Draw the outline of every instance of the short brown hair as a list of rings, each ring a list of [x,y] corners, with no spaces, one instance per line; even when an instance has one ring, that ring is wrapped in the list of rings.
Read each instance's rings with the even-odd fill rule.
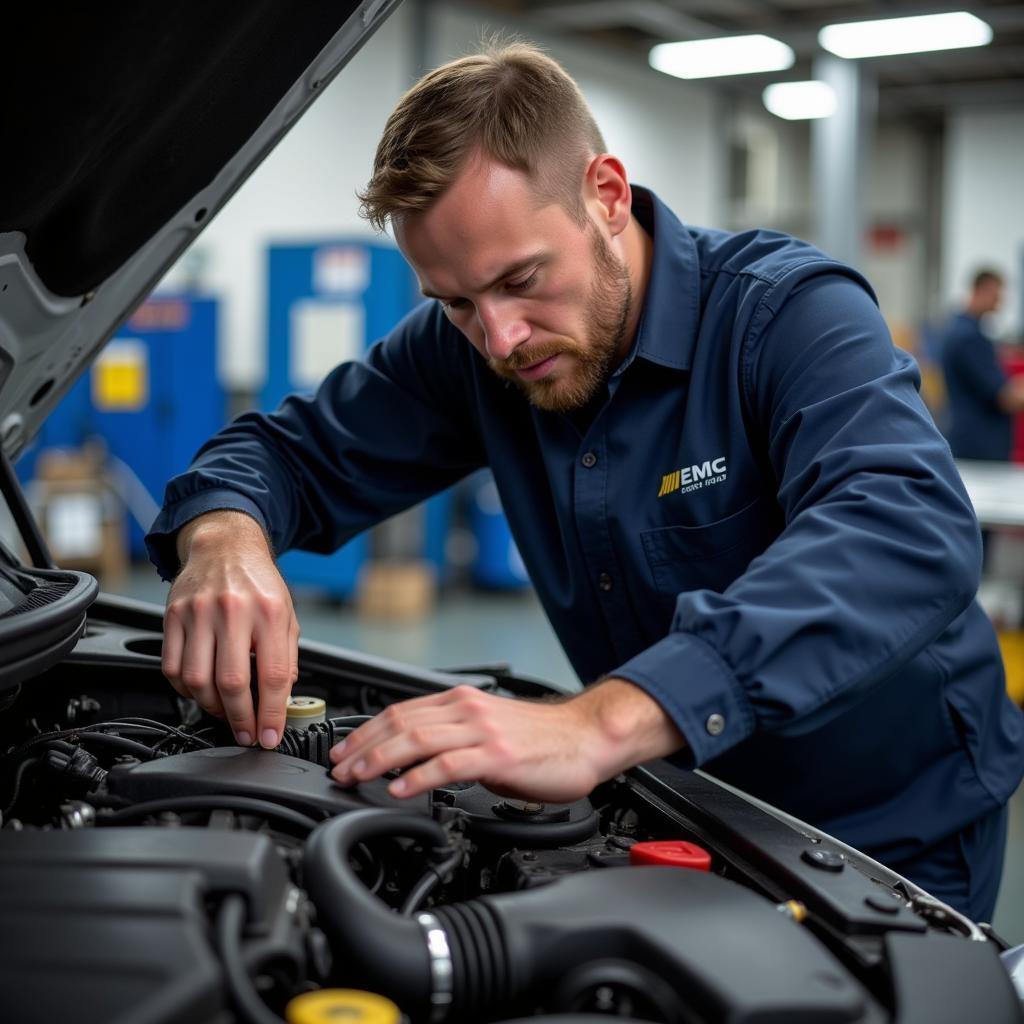
[[[983,267],[974,272],[972,278],[972,290],[977,291],[978,289],[994,283],[1003,284],[1004,282],[1002,274],[998,271],[989,267]]]
[[[450,186],[470,156],[478,151],[535,179],[541,199],[560,202],[580,224],[585,216],[581,196],[581,177],[589,157],[605,151],[603,138],[576,83],[560,65],[532,45],[515,42],[488,44],[480,53],[456,59],[428,73],[406,93],[388,120],[375,157],[373,174],[366,189],[360,193],[362,215],[381,231],[395,216],[427,209]]]

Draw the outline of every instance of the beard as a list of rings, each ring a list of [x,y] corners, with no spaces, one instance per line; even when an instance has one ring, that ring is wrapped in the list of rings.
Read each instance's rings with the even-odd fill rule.
[[[534,406],[546,411],[561,413],[573,412],[586,406],[607,382],[620,356],[632,304],[632,291],[626,265],[615,254],[597,229],[588,223],[588,230],[592,236],[592,251],[595,277],[587,305],[582,338],[578,341],[566,336],[517,347],[505,360],[488,360],[489,368],[503,379],[515,383]],[[563,355],[568,366],[559,367],[555,373],[535,381],[524,380],[515,372],[556,355]]]

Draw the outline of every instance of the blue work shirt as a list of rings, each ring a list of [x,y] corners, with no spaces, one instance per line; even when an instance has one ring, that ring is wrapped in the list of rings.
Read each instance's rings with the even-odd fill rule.
[[[948,440],[956,458],[1009,461],[1011,455],[1013,418],[999,407],[998,396],[1008,378],[997,357],[993,343],[981,329],[978,318],[962,311],[951,318],[940,340],[940,352],[947,393],[949,414]]]
[[[188,472],[172,480],[148,544],[165,578],[177,569],[173,532],[202,512],[226,506],[246,511],[264,525],[276,549],[333,550],[359,532],[487,464],[492,469],[513,534],[553,627],[583,683],[611,674],[637,683],[669,714],[688,744],[679,757],[890,862],[908,857],[1005,802],[1024,772],[1021,713],[1007,700],[994,632],[974,600],[980,561],[979,529],[946,444],[919,398],[916,364],[893,346],[867,284],[857,274],[796,239],[766,231],[732,234],[685,227],[651,192],[636,188],[633,211],[655,243],[640,327],[631,350],[586,418],[539,410],[494,374],[434,301],[419,306],[361,360],[336,367],[313,396],[287,398],[274,413],[243,415],[204,447]]]

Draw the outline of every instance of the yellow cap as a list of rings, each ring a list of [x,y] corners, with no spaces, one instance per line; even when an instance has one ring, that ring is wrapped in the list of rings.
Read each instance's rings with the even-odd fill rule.
[[[311,720],[324,720],[326,716],[326,706],[325,701],[317,697],[297,695],[293,695],[289,698],[286,708],[287,721],[291,723],[295,720],[307,721]]]
[[[374,993],[350,989],[325,989],[302,994],[290,1000],[285,1009],[286,1024],[400,1024],[401,1014],[396,1004],[384,997]]]

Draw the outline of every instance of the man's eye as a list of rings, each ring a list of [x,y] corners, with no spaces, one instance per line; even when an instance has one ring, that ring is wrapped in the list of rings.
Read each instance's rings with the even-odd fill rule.
[[[446,312],[452,312],[464,308],[466,304],[466,300],[461,298],[454,298],[452,299],[442,300],[442,306]]]
[[[527,277],[521,281],[509,282],[507,286],[510,290],[519,291],[523,291],[534,285],[537,275],[537,271],[535,270]]]

